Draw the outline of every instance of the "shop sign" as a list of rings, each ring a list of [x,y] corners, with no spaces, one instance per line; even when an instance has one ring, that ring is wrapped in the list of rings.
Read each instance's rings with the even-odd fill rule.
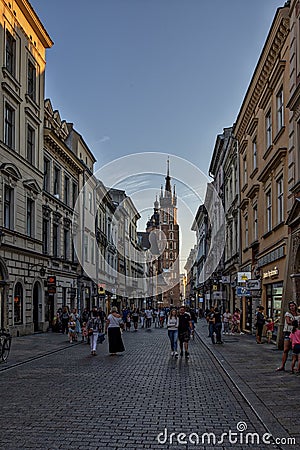
[[[259,290],[261,289],[261,285],[260,280],[248,280],[246,285],[248,289],[255,291],[253,290]]]
[[[250,297],[251,295],[251,291],[246,288],[238,286],[236,289],[236,295],[239,297]]]
[[[238,272],[238,283],[244,283],[251,279],[251,272]]]
[[[98,283],[98,296],[101,298],[105,298],[105,284]]]
[[[278,277],[279,273],[279,269],[276,267],[274,267],[274,269],[269,270],[265,272],[263,272],[263,279],[269,278]]]
[[[221,280],[223,284],[230,284],[230,276],[222,276],[222,280]]]
[[[47,283],[48,293],[51,294],[55,294],[56,292],[56,276],[48,276],[47,279]]]
[[[218,299],[222,299],[222,293],[223,295],[222,291],[214,291],[213,294],[213,299],[217,300]]]

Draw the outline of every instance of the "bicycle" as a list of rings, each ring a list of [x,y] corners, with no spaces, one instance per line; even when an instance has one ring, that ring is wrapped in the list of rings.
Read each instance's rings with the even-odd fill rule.
[[[0,330],[0,359],[4,362],[6,361],[8,357],[10,352],[12,336],[11,335],[8,331],[2,328]]]

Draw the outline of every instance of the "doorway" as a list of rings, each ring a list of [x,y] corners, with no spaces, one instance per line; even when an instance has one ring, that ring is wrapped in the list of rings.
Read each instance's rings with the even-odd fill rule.
[[[33,320],[34,332],[36,332],[40,331],[40,324],[42,321],[42,295],[41,286],[39,282],[35,282],[33,292]]]

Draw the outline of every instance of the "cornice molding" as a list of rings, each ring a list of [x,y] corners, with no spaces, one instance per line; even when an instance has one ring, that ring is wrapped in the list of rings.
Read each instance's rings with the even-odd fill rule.
[[[279,148],[268,164],[266,165],[264,169],[261,173],[258,178],[258,181],[265,183],[269,176],[272,171],[277,168],[280,163],[287,153],[287,149],[285,148]]]
[[[49,129],[44,128],[44,140],[46,144],[48,144],[50,148],[51,148],[60,156],[72,167],[76,170],[77,173],[80,173],[84,171],[84,169],[81,164],[77,159],[76,155],[72,154],[72,153],[64,143],[60,141],[58,137]]]

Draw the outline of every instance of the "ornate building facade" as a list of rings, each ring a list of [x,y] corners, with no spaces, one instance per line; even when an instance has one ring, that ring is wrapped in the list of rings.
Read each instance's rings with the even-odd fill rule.
[[[0,325],[9,328],[14,335],[31,333],[45,314],[44,289],[44,273],[45,258],[42,251],[42,228],[43,144],[45,65],[45,51],[54,44],[28,1],[20,0],[9,2],[0,0],[0,63],[1,67],[0,108],[4,124],[0,128],[0,305]]]

